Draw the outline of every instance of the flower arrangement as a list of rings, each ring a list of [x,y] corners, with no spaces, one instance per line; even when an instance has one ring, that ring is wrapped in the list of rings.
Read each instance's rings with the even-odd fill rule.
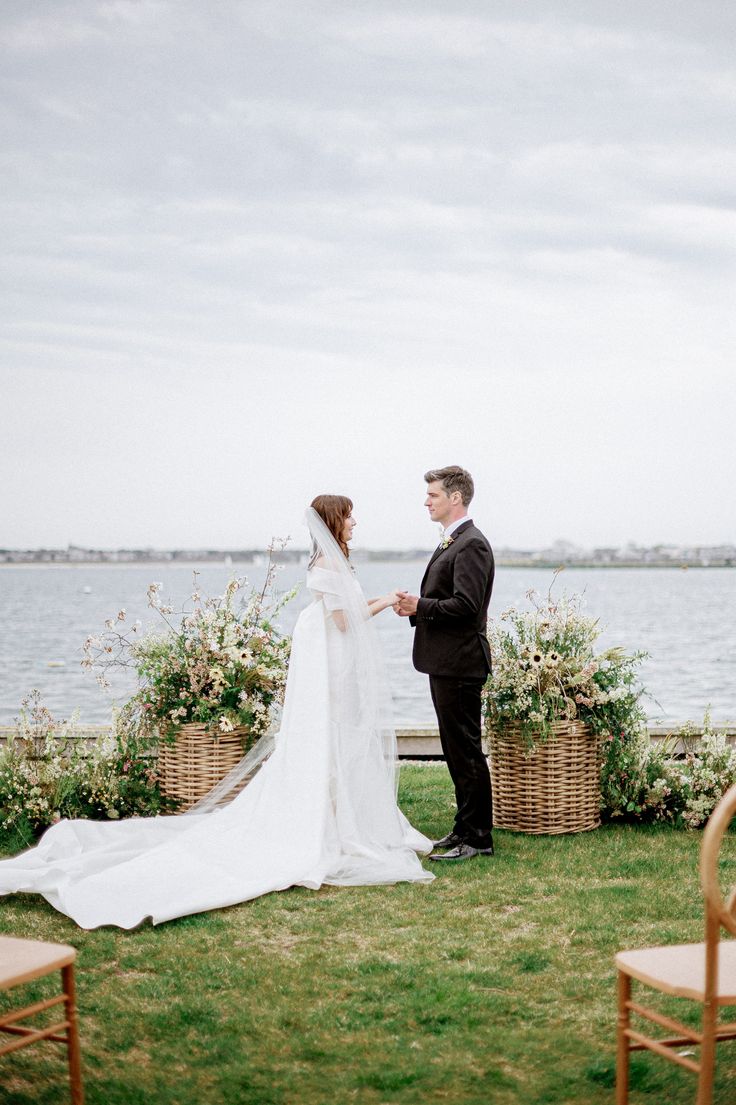
[[[106,673],[115,666],[134,667],[140,688],[129,704],[143,733],[173,738],[183,723],[202,723],[214,735],[246,728],[250,744],[267,729],[274,711],[282,701],[286,678],[291,639],[281,635],[274,625],[274,617],[295,593],[293,589],[276,602],[273,596],[275,574],[274,543],[269,547],[269,561],[263,588],[244,596],[245,579],[233,578],[222,595],[214,598],[201,595],[195,571],[191,610],[181,609],[178,624],[170,620],[174,609],[160,600],[161,583],[150,583],[147,602],[168,627],[164,633],[141,636],[139,621],[125,631],[126,611],[121,609],[115,618],[107,621],[104,635],[88,637],[83,646],[83,667],[98,670],[98,683],[109,686]]]
[[[710,716],[706,712],[700,736],[696,739],[689,725],[674,733],[667,740],[654,744],[644,736],[637,740],[624,742],[615,737],[610,742],[601,777],[603,808],[610,818],[670,823],[693,829],[703,826],[724,793],[736,780],[736,748],[730,745],[725,736],[713,728]],[[684,749],[684,753],[675,752],[678,745]]]
[[[601,736],[636,733],[643,725],[644,715],[639,701],[643,691],[637,684],[636,669],[645,653],[626,654],[620,647],[597,653],[595,648],[600,632],[597,620],[583,614],[581,596],[565,596],[559,600],[552,600],[551,589],[545,600],[534,590],[527,593],[532,609],[522,610],[513,607],[503,612],[497,622],[489,624],[488,634],[492,657],[493,672],[483,691],[486,727],[496,729],[510,723],[518,723],[529,749],[548,738],[552,725],[558,722],[579,720]]]
[[[93,741],[85,738],[75,715],[67,721],[57,721],[42,703],[38,691],[34,691],[23,701],[17,723],[17,732],[0,750],[0,832],[5,842],[27,847],[41,830],[62,818],[88,817],[98,819],[112,819],[134,815],[155,815],[170,808],[159,792],[152,746],[137,730],[126,710],[114,712],[111,732]]]
[[[723,794],[736,780],[736,749],[713,726],[707,712],[699,738],[690,726],[681,729],[664,742],[650,742],[640,701],[643,691],[637,682],[637,666],[646,654],[639,652],[628,654],[618,647],[596,653],[596,643],[600,633],[597,621],[583,614],[580,595],[552,600],[551,591],[543,601],[536,592],[528,592],[531,610],[508,609],[488,628],[494,670],[482,693],[487,731],[501,731],[509,723],[519,726],[529,754],[549,737],[554,723],[575,720],[587,725],[601,740],[600,805],[602,814],[609,819],[667,823],[693,829],[704,825]]]

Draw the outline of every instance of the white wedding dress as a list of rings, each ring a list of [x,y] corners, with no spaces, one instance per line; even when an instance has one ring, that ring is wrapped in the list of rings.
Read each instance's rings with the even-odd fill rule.
[[[69,819],[48,829],[36,847],[0,863],[0,893],[37,892],[84,929],[112,924],[129,930],[149,918],[155,924],[193,913],[227,906],[296,885],[316,889],[325,884],[356,885],[432,880],[416,854],[430,852],[433,843],[413,828],[396,805],[396,745],[387,710],[389,702],[375,630],[360,586],[322,519],[310,508],[307,515],[314,550],[306,581],[314,599],[300,615],[295,628],[283,712],[275,743],[265,738],[243,762],[242,775],[274,749],[245,788],[223,807],[216,803],[238,780],[238,771],[190,814],[109,822]]]

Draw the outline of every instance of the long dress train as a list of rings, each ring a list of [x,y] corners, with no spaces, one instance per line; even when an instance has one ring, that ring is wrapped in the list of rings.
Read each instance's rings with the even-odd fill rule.
[[[281,724],[271,756],[239,795],[223,808],[181,816],[134,818],[118,822],[66,820],[48,829],[36,847],[0,863],[0,893],[37,892],[85,929],[112,924],[129,930],[149,918],[155,924],[192,913],[223,907],[296,885],[317,889],[323,884],[350,885],[433,880],[416,855],[430,851],[433,843],[412,827],[395,803],[395,738],[386,714],[386,691],[374,628],[359,584],[320,518],[311,510],[308,519],[316,553],[306,579],[314,599],[300,615],[295,628]]]

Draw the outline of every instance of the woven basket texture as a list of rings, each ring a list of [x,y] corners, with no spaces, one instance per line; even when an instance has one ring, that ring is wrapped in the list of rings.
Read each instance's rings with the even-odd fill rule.
[[[600,826],[600,741],[588,727],[578,722],[561,722],[553,725],[549,738],[529,753],[519,725],[511,725],[489,732],[491,776],[493,791],[494,825],[500,828],[532,834],[560,834],[587,831]]]
[[[158,769],[162,793],[167,797],[178,800],[181,813],[189,808],[202,798],[242,759],[249,731],[245,728],[236,728],[231,732],[215,736],[210,733],[205,726],[191,723],[180,726],[173,744],[162,742],[159,748]]]

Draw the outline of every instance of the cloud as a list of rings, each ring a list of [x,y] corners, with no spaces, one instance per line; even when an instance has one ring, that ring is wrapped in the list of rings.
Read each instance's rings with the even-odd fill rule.
[[[55,14],[44,18],[40,17],[22,18],[14,22],[7,20],[5,26],[0,26],[0,45],[6,47],[11,54],[46,55],[52,53],[59,53],[91,45],[100,45],[107,37],[104,30],[95,24],[93,15],[89,20],[74,18],[73,9],[59,3]]]
[[[470,458],[485,481],[523,489],[503,500],[507,533],[556,537],[548,487],[534,482],[541,463],[551,483],[581,487],[570,523],[606,542],[605,499],[612,533],[663,530],[715,534],[723,482],[706,471],[727,469],[726,444],[708,422],[709,403],[721,431],[734,404],[728,381],[733,332],[733,116],[736,82],[730,48],[734,11],[719,4],[677,5],[644,0],[635,7],[597,0],[582,5],[428,0],[353,6],[321,2],[76,2],[6,6],[0,12],[4,73],[0,111],[1,231],[6,247],[0,262],[0,367],[10,384],[30,419],[34,400],[52,428],[42,440],[24,440],[8,402],[0,426],[27,462],[16,488],[4,487],[4,517],[29,517],[17,507],[31,497],[45,505],[33,533],[101,524],[112,448],[125,449],[124,434],[106,446],[95,420],[143,427],[114,485],[129,514],[115,514],[120,533],[153,530],[181,542],[188,528],[184,493],[165,520],[155,506],[180,463],[198,503],[208,498],[208,466],[198,469],[189,445],[207,417],[206,449],[226,458],[216,470],[225,499],[253,457],[267,460],[286,503],[331,468],[360,485],[382,463],[406,477],[445,452]],[[73,487],[75,465],[85,465],[94,510],[43,488],[44,471],[59,464]],[[658,471],[680,472],[645,510],[632,505],[637,474],[651,484],[647,425],[657,441]],[[53,421],[69,394],[79,445]],[[627,492],[617,490],[609,471],[625,441]],[[214,509],[202,509],[198,541],[212,528],[233,535]],[[155,490],[136,519],[134,492],[154,471]],[[673,489],[677,480],[693,489],[698,476],[703,502],[683,504]],[[313,426],[333,431],[314,459]],[[401,531],[408,542],[423,532],[421,519]],[[668,400],[656,408],[663,380]]]

